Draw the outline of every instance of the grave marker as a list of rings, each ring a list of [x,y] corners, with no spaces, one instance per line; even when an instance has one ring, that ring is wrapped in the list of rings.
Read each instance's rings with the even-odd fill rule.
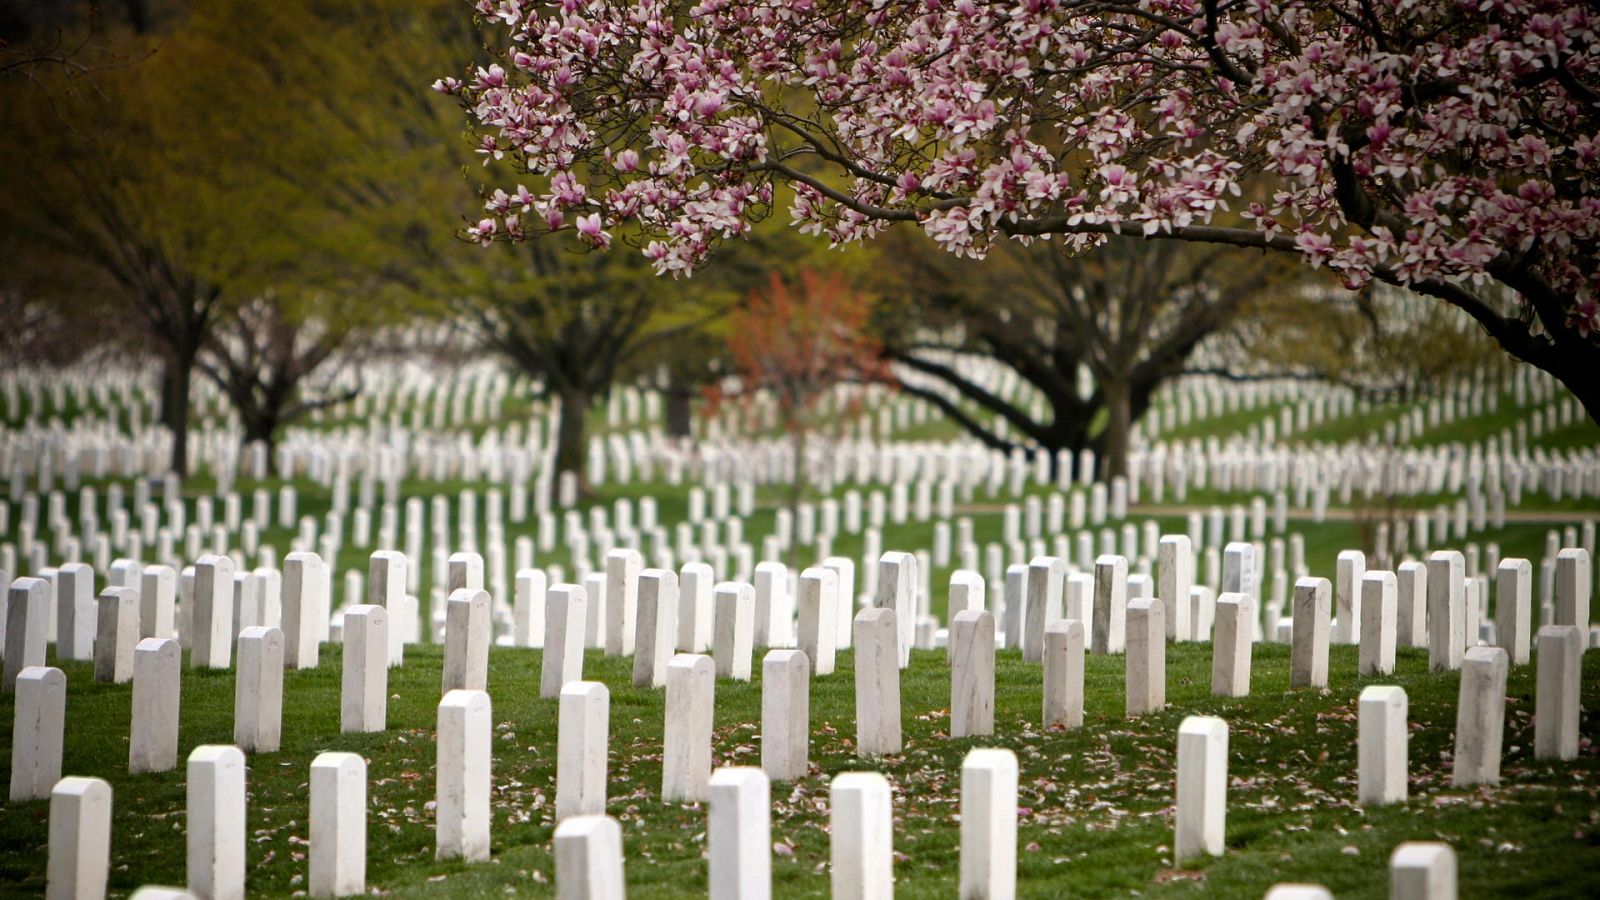
[[[1016,882],[1018,764],[1013,752],[1002,749],[974,749],[968,753],[962,765],[961,794],[960,897],[1003,900],[1016,896]]]
[[[558,822],[573,816],[603,815],[606,802],[606,782],[609,729],[609,692],[604,683],[577,681],[565,685],[559,692],[556,815]]]
[[[1221,855],[1224,849],[1226,806],[1228,731],[1226,722],[1216,717],[1189,716],[1181,723],[1178,736],[1174,857],[1176,866],[1202,854]]]
[[[486,861],[490,854],[491,746],[493,722],[489,695],[483,691],[458,689],[447,692],[438,707],[437,734],[436,859],[462,859],[468,862]]]
[[[50,800],[46,899],[51,900],[76,900],[80,898],[104,898],[107,886],[112,822],[112,789],[107,782],[99,778],[74,776],[60,779],[51,789]]]
[[[995,638],[994,617],[986,611],[966,610],[955,614],[950,631],[951,663],[951,709],[950,737],[955,738],[990,735],[994,732],[995,702]]]
[[[661,798],[663,803],[680,802],[700,802],[706,799],[708,780],[711,774],[715,676],[714,663],[710,656],[691,654],[678,654],[666,665]],[[649,592],[648,581],[641,593],[642,620],[648,618]]]
[[[16,679],[11,751],[11,770],[9,798],[12,803],[48,798],[61,773],[66,711],[66,677],[63,671],[54,667],[31,666],[22,670]]]
[[[1504,728],[1505,692],[1508,670],[1508,656],[1502,648],[1475,647],[1466,652],[1462,659],[1451,784],[1458,787],[1480,784],[1498,784]]]
[[[1159,599],[1141,598],[1130,602],[1127,609],[1125,675],[1125,707],[1127,716],[1132,717],[1158,711],[1165,707],[1165,635],[1164,610]]]
[[[1570,760],[1576,758],[1579,748],[1579,718],[1584,634],[1574,625],[1555,625],[1541,628],[1538,637],[1538,660],[1536,684],[1534,755],[1536,759]]]
[[[187,764],[187,883],[190,892],[209,900],[244,900],[246,879],[246,767],[244,755],[237,747],[222,745],[201,745],[190,753]]]
[[[765,900],[771,893],[770,787],[767,774],[761,769],[750,767],[723,767],[710,776],[707,836],[709,863],[710,900]]]
[[[98,599],[98,617],[94,650],[94,677],[97,682],[126,683],[132,678],[133,651],[139,640],[139,610],[140,598],[137,590],[124,587],[107,587]]]
[[[715,587],[715,610],[714,655],[718,677],[744,681],[750,681],[754,634],[754,588],[746,583],[724,582]]]
[[[565,684],[582,680],[586,624],[588,615],[586,590],[582,586],[570,584],[556,584],[548,590],[545,601],[546,609],[545,615],[546,633],[541,662],[540,697],[548,699],[558,698]]]
[[[339,897],[366,893],[367,803],[367,764],[359,753],[329,751],[318,754],[311,763],[309,785],[310,802],[308,855],[309,859],[308,894],[313,897]]]
[[[1329,627],[1331,585],[1326,578],[1302,577],[1295,582],[1293,615],[1294,619],[1291,654],[1291,687],[1305,687],[1326,688],[1328,675]]]
[[[884,606],[864,610],[856,616],[854,633],[855,659],[855,695],[857,727],[857,754],[861,756],[878,756],[901,753],[902,747],[899,669],[897,662],[898,629],[895,610]]]
[[[668,667],[673,657],[677,631],[678,581],[676,573],[669,569],[645,569],[639,577],[636,592],[636,635],[632,679],[635,687],[659,688],[666,684]]]
[[[167,771],[176,767],[179,731],[180,675],[180,647],[175,639],[145,638],[135,646],[128,769],[130,774]]]
[[[341,733],[378,732],[386,730],[388,669],[390,664],[388,611],[384,607],[368,604],[347,608],[344,615],[342,635],[343,641],[341,683]]]
[[[880,774],[873,772],[847,772],[834,777],[830,787],[830,827],[831,895],[835,900],[893,900],[893,828],[891,791],[887,780]]]
[[[1369,686],[1362,691],[1358,705],[1358,799],[1363,806],[1406,802],[1408,789],[1408,699],[1404,689],[1394,686]]]
[[[1245,697],[1250,693],[1253,648],[1252,637],[1256,621],[1255,598],[1246,593],[1223,593],[1216,602],[1216,622],[1213,643],[1211,691],[1214,696]]]
[[[1361,616],[1359,633],[1358,672],[1361,676],[1386,675],[1394,672],[1396,645],[1397,579],[1393,573],[1384,571],[1365,572],[1359,584],[1360,598],[1359,607]]]
[[[809,693],[810,681],[808,657],[800,650],[770,650],[763,659],[761,743],[761,768],[769,779],[776,781],[790,781],[805,777],[809,770]]]
[[[559,823],[554,833],[554,852],[556,868],[556,888],[558,900],[623,900],[625,893],[622,835],[620,825],[616,820],[602,814],[574,816]]]
[[[452,691],[486,691],[491,633],[490,597],[485,590],[468,586],[453,589],[447,598],[444,649],[442,665],[442,693],[446,695]]]
[[[243,630],[238,637],[238,655],[235,679],[235,698],[234,743],[245,753],[269,753],[278,751],[281,737],[283,700],[284,640],[282,632],[274,627],[253,626]]]

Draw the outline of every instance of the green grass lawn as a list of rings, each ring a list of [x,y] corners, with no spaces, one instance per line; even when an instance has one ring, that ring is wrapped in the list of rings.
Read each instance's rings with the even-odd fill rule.
[[[979,740],[948,740],[949,680],[943,651],[917,653],[902,683],[906,753],[870,763],[855,759],[852,657],[844,652],[838,673],[812,682],[812,776],[773,788],[774,882],[781,897],[827,895],[827,784],[833,774],[863,767],[884,771],[896,789],[897,894],[946,898],[956,893],[960,761],[969,748],[994,745],[1015,750],[1020,762],[1019,889],[1029,897],[1175,894],[1258,897],[1275,881],[1313,881],[1342,897],[1385,896],[1387,855],[1403,840],[1447,840],[1459,853],[1463,896],[1600,896],[1599,654],[1586,657],[1582,755],[1572,764],[1535,763],[1531,758],[1534,669],[1522,666],[1510,676],[1503,786],[1466,792],[1448,786],[1457,677],[1427,675],[1425,652],[1402,650],[1394,682],[1410,693],[1412,798],[1405,806],[1364,811],[1355,805],[1356,697],[1369,680],[1357,679],[1354,648],[1334,648],[1328,692],[1288,691],[1288,648],[1257,645],[1252,698],[1225,701],[1209,696],[1210,646],[1180,644],[1168,652],[1168,711],[1129,722],[1123,716],[1123,657],[1089,658],[1085,728],[1075,732],[1039,732],[1040,671],[1009,652],[998,657],[996,736]],[[493,861],[475,865],[433,862],[434,729],[440,677],[439,647],[411,647],[406,667],[391,672],[388,732],[375,735],[338,734],[339,646],[329,645],[320,670],[287,673],[283,749],[249,760],[249,888],[253,895],[285,895],[305,887],[308,764],[325,749],[361,752],[369,761],[369,886],[396,895],[550,894],[557,704],[538,698],[539,651],[496,648],[490,660],[495,719]],[[631,896],[676,897],[706,892],[704,809],[658,802],[663,705],[660,692],[630,687],[631,663],[589,653],[586,674],[612,688],[610,813],[623,821]],[[115,787],[112,891],[185,880],[183,773],[126,775],[130,688],[92,683],[90,666],[70,663],[65,774],[104,776]],[[1180,870],[1171,868],[1171,812],[1177,726],[1192,713],[1219,714],[1231,723],[1228,854]],[[0,805],[0,893],[35,897],[43,891],[48,803]],[[233,674],[184,670],[181,749],[232,741]],[[718,682],[716,764],[759,764],[760,660],[754,684]],[[1331,577],[1337,552],[1361,545],[1356,522],[1295,520],[1311,573]],[[650,495],[667,530],[687,513],[687,489],[657,482],[601,486],[580,509]],[[1550,523],[1512,522],[1469,540],[1538,561]],[[969,515],[979,544],[1000,539],[1003,502],[979,491]],[[933,523],[912,521],[884,528],[883,550],[929,548]],[[743,534],[756,548],[773,528],[780,491],[763,488]],[[365,569],[370,551],[347,541],[333,566],[333,602],[344,602],[343,573]],[[1563,520],[1600,514],[1593,502],[1540,498],[1528,500]],[[299,481],[299,514],[323,518],[331,503],[327,489]],[[406,482],[403,496],[455,496],[465,487],[482,492],[485,484]],[[930,610],[944,620],[951,565],[932,570]],[[1588,423],[1546,437],[1545,443],[1595,444],[1600,432]],[[1492,421],[1449,432],[1464,441],[1493,435],[1509,420],[1504,410]],[[1230,507],[1244,496],[1195,491],[1189,505]],[[283,558],[294,530],[273,526],[260,536]],[[862,535],[841,534],[832,552],[860,560]],[[929,439],[948,437],[948,423],[938,419],[910,431]],[[215,487],[199,476],[184,483],[192,522],[194,497]],[[507,547],[536,528],[531,519],[505,528]],[[564,553],[540,553],[537,565],[572,566]],[[1183,516],[1159,516],[1163,534],[1184,530]],[[0,726],[0,764],[10,765],[10,730]],[[419,566],[424,587],[433,582],[431,543]],[[12,720],[12,698],[0,697],[0,723]],[[67,517],[77,522],[77,492],[68,491]],[[246,516],[254,482],[239,481]]]
[[[1088,657],[1085,728],[1068,732],[1040,730],[1040,669],[1008,651],[998,657],[996,734],[988,739],[948,739],[949,678],[943,651],[918,651],[902,682],[906,750],[901,756],[869,761],[855,758],[852,657],[841,653],[839,672],[812,682],[812,775],[773,788],[774,883],[782,896],[826,896],[828,781],[837,772],[878,769],[894,784],[897,894],[909,897],[952,897],[958,878],[959,769],[963,754],[980,745],[1012,748],[1020,761],[1019,888],[1023,896],[1186,895],[1259,896],[1275,881],[1318,881],[1342,897],[1384,897],[1387,855],[1403,840],[1447,840],[1457,848],[1464,896],[1594,896],[1600,889],[1600,728],[1592,711],[1600,697],[1600,653],[1586,656],[1582,755],[1570,764],[1531,759],[1534,666],[1518,667],[1510,675],[1502,786],[1459,791],[1448,784],[1458,678],[1427,673],[1425,651],[1403,650],[1392,678],[1357,679],[1354,648],[1334,648],[1327,691],[1289,691],[1287,646],[1257,645],[1251,698],[1235,700],[1209,696],[1210,646],[1190,644],[1168,650],[1167,711],[1135,720],[1123,718],[1123,657]],[[441,670],[438,647],[411,647],[405,666],[390,673],[389,731],[369,736],[338,733],[339,647],[327,646],[318,670],[287,673],[283,748],[249,758],[248,887],[254,895],[285,895],[303,886],[306,868],[308,764],[319,751],[360,751],[369,761],[369,886],[400,896],[469,896],[490,893],[551,894],[556,702],[537,698],[539,651],[498,648],[491,655],[490,691],[494,706],[493,860],[477,865],[433,861],[434,731]],[[612,693],[608,813],[623,821],[629,894],[636,897],[678,897],[706,891],[704,808],[659,802],[662,694],[629,685],[629,662],[589,652],[585,677],[606,682]],[[185,879],[183,762],[173,773],[126,775],[130,688],[93,683],[89,665],[70,664],[64,773],[105,777],[114,787],[112,890],[121,894],[145,883],[181,884]],[[1175,871],[1170,862],[1176,727],[1189,714],[1219,715],[1230,723],[1227,854]],[[1411,798],[1404,806],[1364,810],[1355,804],[1357,695],[1369,683],[1398,683],[1409,693]],[[0,882],[8,893],[36,895],[43,890],[48,802],[0,806]],[[183,671],[181,756],[199,744],[232,742],[232,673]],[[759,765],[760,663],[754,683],[717,682],[715,765]],[[0,702],[0,716],[11,719],[10,696]]]

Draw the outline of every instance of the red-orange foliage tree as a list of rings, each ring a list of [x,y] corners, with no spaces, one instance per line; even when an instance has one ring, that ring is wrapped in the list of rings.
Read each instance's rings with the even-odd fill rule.
[[[829,424],[841,424],[845,419],[837,408],[824,407],[822,400],[842,383],[888,382],[890,376],[879,344],[867,331],[871,310],[870,297],[852,287],[843,272],[823,273],[802,271],[793,285],[774,272],[764,290],[752,290],[743,305],[730,314],[728,348],[741,382],[741,394],[753,398],[764,391],[774,400],[780,426],[792,443],[794,466],[791,503],[797,503],[806,486],[806,456],[811,436]]]

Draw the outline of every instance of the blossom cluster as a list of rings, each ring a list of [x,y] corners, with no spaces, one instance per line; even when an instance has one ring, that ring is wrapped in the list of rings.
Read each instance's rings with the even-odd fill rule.
[[[1566,0],[1150,0],[1086,3],[1063,0],[560,0],[477,0],[477,14],[497,24],[507,38],[503,62],[435,85],[468,109],[486,165],[509,161],[533,184],[494,192],[471,236],[487,242],[567,229],[598,248],[627,226],[660,272],[688,273],[771,211],[775,182],[794,188],[789,214],[796,226],[839,243],[867,239],[894,221],[913,221],[952,253],[981,256],[996,239],[1066,238],[1080,246],[1111,229],[1149,235],[1211,224],[1248,229],[1263,244],[1292,247],[1357,287],[1377,274],[1402,283],[1503,281],[1520,290],[1533,283],[1564,299],[1572,327],[1600,334],[1592,300],[1600,286],[1600,49],[1596,12]]]

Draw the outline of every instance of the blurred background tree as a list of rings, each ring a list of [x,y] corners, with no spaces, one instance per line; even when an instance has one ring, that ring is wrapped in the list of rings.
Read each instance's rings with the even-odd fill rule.
[[[1093,448],[1100,458],[1100,478],[1125,474],[1130,432],[1162,384],[1183,372],[1192,353],[1208,338],[1233,325],[1254,298],[1298,291],[1313,276],[1291,262],[1255,251],[1117,237],[1082,255],[1069,255],[1048,241],[1026,246],[1006,241],[986,261],[965,260],[942,251],[918,231],[898,227],[882,238],[878,287],[887,300],[880,322],[886,354],[900,364],[943,382],[985,416],[976,415],[941,392],[911,383],[902,388],[929,401],[990,446],[1006,450],[1031,444],[1048,452]],[[1044,400],[1040,409],[1005,398],[962,372],[962,357],[985,356],[1010,368]],[[997,417],[1018,440],[993,427]]]
[[[791,470],[789,506],[796,509],[808,486],[808,455],[815,439],[838,439],[848,418],[838,405],[824,402],[842,385],[892,382],[879,342],[868,330],[873,307],[869,296],[853,286],[845,272],[802,270],[792,280],[771,272],[765,287],[751,290],[744,303],[729,316],[728,346],[739,382],[739,396],[747,399],[768,398],[775,408],[778,427],[790,444]]]

